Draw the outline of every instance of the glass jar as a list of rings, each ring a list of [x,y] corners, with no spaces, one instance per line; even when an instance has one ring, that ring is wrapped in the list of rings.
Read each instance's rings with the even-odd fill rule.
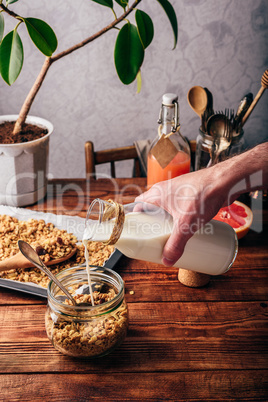
[[[210,160],[210,156],[213,143],[213,137],[204,132],[200,126],[199,131],[199,135],[197,136],[196,143],[195,167],[195,170],[199,170],[207,167]],[[228,157],[236,155],[240,153],[244,150],[244,133],[243,128],[239,133],[233,132],[232,142],[228,150],[224,153],[224,157]]]
[[[210,160],[210,153],[212,148],[213,142],[213,137],[204,132],[200,126],[199,131],[199,135],[197,136],[196,143],[196,147],[195,166],[195,170],[199,170],[207,167],[208,164]]]
[[[157,135],[150,147],[147,158],[147,188],[149,188],[156,183],[173,178],[186,173],[190,173],[190,149],[188,144],[184,137],[180,134],[179,114],[178,95],[171,93],[163,94],[162,101],[158,122],[159,126]]]
[[[77,305],[67,304],[66,297],[54,282],[50,282],[48,288],[48,304],[45,319],[46,330],[48,337],[55,349],[64,354],[69,356],[83,358],[92,358],[104,356],[122,343],[126,336],[128,324],[128,311],[124,296],[124,283],[121,277],[115,272],[107,268],[99,267],[90,270],[91,281],[94,293],[95,291],[100,303],[93,305],[89,304]],[[73,296],[86,293],[89,294],[87,273],[85,267],[75,267],[62,271],[56,276]],[[106,301],[107,294],[110,294],[110,301]]]
[[[245,148],[245,144],[244,133],[243,128],[241,131],[237,133],[235,131],[233,134],[231,145],[229,149],[228,156],[234,156],[243,152]]]

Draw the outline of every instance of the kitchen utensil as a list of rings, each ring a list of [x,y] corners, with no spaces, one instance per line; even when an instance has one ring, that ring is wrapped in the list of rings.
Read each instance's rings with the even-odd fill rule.
[[[241,127],[243,127],[251,113],[259,100],[264,92],[268,87],[268,70],[266,70],[263,74],[261,80],[261,87],[247,111],[243,118],[241,123]]]
[[[204,89],[205,89],[207,96],[207,107],[206,109],[209,115],[210,115],[214,114],[213,105],[213,96],[211,92],[210,92],[208,88],[205,87]]]
[[[208,99],[206,90],[203,87],[199,86],[193,86],[188,92],[187,98],[190,106],[200,118],[201,120],[201,117],[205,110],[207,109]]]
[[[223,112],[217,112],[209,118],[207,124],[207,131],[208,135],[209,135],[216,139],[221,136],[224,136],[225,131],[226,117]]]
[[[35,266],[45,273],[62,291],[71,301],[73,305],[77,305],[76,301],[74,299],[68,291],[63,285],[45,265],[39,257],[35,250],[27,243],[19,239],[18,244],[20,251],[23,255],[25,257]]]
[[[3,271],[7,271],[11,269],[24,268],[29,268],[35,266],[28,259],[24,257],[24,256],[21,252],[17,253],[17,254],[2,261],[0,261],[0,272]],[[60,263],[70,258],[76,253],[77,249],[76,246],[69,254],[57,259],[50,260],[46,265],[55,265]]]
[[[225,108],[225,113],[224,113],[227,118],[228,118],[231,123],[232,124],[234,117],[234,109]]]
[[[39,257],[35,250],[27,243],[19,239],[18,244],[21,254],[27,259],[34,265],[45,273],[65,294],[72,302],[75,305],[82,306],[86,305],[87,306],[90,304],[86,303],[77,303],[60,281],[57,278],[46,266]],[[89,294],[90,290],[88,285],[83,285],[76,290],[75,295],[82,294]],[[100,291],[100,287],[93,283],[92,290],[96,290]],[[96,265],[89,265],[89,267],[102,268]]]
[[[218,162],[220,154],[224,151],[230,146],[232,138],[232,125],[229,119],[226,115],[221,113],[216,114],[211,116],[207,123],[207,131],[209,135],[213,137],[214,141],[213,142],[211,160],[208,166],[214,165]]]
[[[241,131],[240,130],[240,126],[242,119],[250,106],[253,100],[253,95],[252,93],[248,93],[241,99],[235,116],[234,115],[233,128],[235,132]]]
[[[206,88],[203,89],[206,91],[207,97],[207,106],[205,110],[202,114],[201,119],[201,127],[202,131],[206,133],[207,131],[207,122],[209,118],[213,113],[214,115],[213,104],[213,97],[211,92]]]

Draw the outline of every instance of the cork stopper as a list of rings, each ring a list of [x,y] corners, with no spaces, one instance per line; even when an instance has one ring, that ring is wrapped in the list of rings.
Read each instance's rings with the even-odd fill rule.
[[[210,275],[205,274],[187,270],[183,269],[179,269],[178,276],[178,280],[184,285],[190,287],[201,287],[207,285],[210,280]]]

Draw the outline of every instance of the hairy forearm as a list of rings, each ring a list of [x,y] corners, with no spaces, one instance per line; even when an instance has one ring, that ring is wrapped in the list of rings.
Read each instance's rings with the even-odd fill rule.
[[[212,219],[223,205],[230,204],[241,194],[259,189],[268,188],[268,142],[257,146],[251,150],[208,168],[187,174],[179,176],[171,180],[164,181],[152,186],[150,190],[136,198],[136,201],[148,202],[160,206],[172,215],[174,223],[173,231],[164,248],[163,253],[163,263],[166,265],[173,265],[182,254],[186,243],[196,230],[204,224]]]
[[[228,194],[229,200],[231,202],[241,194],[247,192],[264,189],[268,189],[268,142],[261,144],[250,150],[225,161],[213,167],[213,175],[218,182],[220,186],[223,186]]]

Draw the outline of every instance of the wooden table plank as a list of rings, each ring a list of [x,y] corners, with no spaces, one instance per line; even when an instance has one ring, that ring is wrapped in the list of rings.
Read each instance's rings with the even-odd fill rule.
[[[45,299],[1,288],[0,293],[0,401],[27,401],[83,401],[91,399],[113,401],[127,400],[178,401],[223,401],[268,401],[268,345],[267,341],[268,329],[268,283],[267,272],[268,252],[267,248],[268,218],[267,208],[254,214],[254,221],[263,229],[260,234],[250,230],[246,237],[240,240],[238,257],[228,273],[211,279],[207,286],[197,289],[188,288],[180,284],[177,279],[178,270],[142,261],[131,260],[123,256],[116,268],[125,281],[126,297],[129,307],[130,323],[128,335],[121,347],[101,359],[83,360],[72,359],[57,352],[49,342],[45,331],[44,318],[46,303]],[[131,202],[145,187],[145,179],[124,179],[91,181],[66,179],[50,181],[47,198],[29,209],[65,214],[85,216],[90,201],[95,198],[112,198],[124,203]]]
[[[127,338],[122,346],[105,358],[98,360],[99,364],[84,363],[77,365],[77,360],[71,359],[56,352],[50,344],[45,333],[44,320],[45,306],[24,306],[23,311],[18,307],[9,305],[6,309],[0,308],[0,320],[3,330],[0,335],[0,352],[2,356],[0,363],[0,373],[45,372],[63,372],[73,370],[77,372],[110,371],[115,370],[114,361],[118,370],[124,371],[163,371],[198,370],[235,369],[267,369],[268,345],[266,341],[268,333],[267,318],[268,304],[254,302],[220,303],[216,304],[199,302],[184,303],[157,303],[129,303],[130,326]]]
[[[209,284],[202,288],[198,288],[194,289],[186,287],[179,282],[177,278],[178,270],[164,268],[155,264],[151,264],[151,269],[146,264],[130,261],[120,262],[121,267],[116,267],[116,271],[121,275],[125,282],[126,297],[128,302],[136,302],[161,301],[165,302],[174,301],[222,301],[245,301],[249,300],[264,301],[268,299],[268,277],[266,268],[257,268],[253,270],[251,268],[243,269],[233,268],[226,274],[219,276],[211,277]],[[45,299],[40,297],[28,295],[12,290],[1,288],[0,295],[0,305],[33,304],[43,304]]]
[[[139,400],[148,401],[191,401],[195,400],[210,401],[265,401],[267,396],[267,371],[256,372],[247,370],[235,373],[231,370],[218,371],[185,372],[173,373],[135,373],[135,375],[128,373],[120,374],[114,373],[102,375],[96,374],[56,374],[28,375],[26,379],[24,375],[5,375],[2,379],[2,387],[1,391],[3,400],[10,400],[10,389],[13,388],[12,401],[21,401],[28,402],[33,400],[33,394],[35,402],[47,400],[51,402],[58,401],[86,401],[91,400],[120,401],[124,400],[135,401]]]
[[[144,302],[153,300],[158,301],[196,301],[200,300],[207,301],[228,301],[257,300],[262,301],[267,299],[268,295],[268,279],[266,263],[263,257],[258,259],[252,252],[248,259],[248,263],[243,264],[247,259],[246,257],[241,261],[240,255],[232,268],[226,274],[218,276],[212,276],[209,284],[203,288],[191,289],[180,284],[177,278],[178,273],[178,269],[174,268],[169,268],[156,264],[135,260],[131,260],[123,256],[114,269],[125,279],[126,288],[126,293],[129,301],[139,301]],[[43,299],[36,296],[33,296],[14,291],[1,288],[0,297],[0,306],[3,304],[21,304],[42,303]],[[134,295],[129,296],[129,291],[134,291]]]
[[[97,198],[107,199],[111,198],[116,201],[125,204],[135,201],[135,197],[144,192],[146,185],[146,179],[142,178],[136,178],[134,179],[107,179],[86,181],[83,179],[56,179],[48,183],[48,190],[46,198],[34,205],[29,206],[28,208],[38,211],[51,212],[59,214],[66,214],[77,215],[85,217],[90,202]]]

